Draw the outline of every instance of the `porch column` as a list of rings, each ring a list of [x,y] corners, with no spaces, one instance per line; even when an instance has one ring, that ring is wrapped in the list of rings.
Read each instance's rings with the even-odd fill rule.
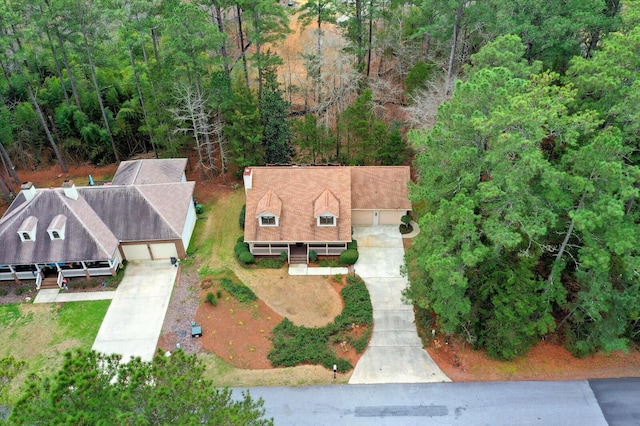
[[[88,281],[90,278],[90,274],[88,269],[84,261],[82,261],[80,262],[85,273],[85,277]]]
[[[19,283],[20,281],[17,275],[15,270],[12,265],[8,265],[9,269],[13,276],[16,283]]]

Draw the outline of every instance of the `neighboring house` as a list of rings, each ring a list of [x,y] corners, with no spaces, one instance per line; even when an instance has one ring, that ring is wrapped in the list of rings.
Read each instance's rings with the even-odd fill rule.
[[[76,187],[71,181],[66,181],[61,188],[36,189],[32,183],[23,184],[21,191],[0,221],[0,280],[36,280],[37,289],[45,278],[53,276],[60,287],[65,277],[115,275],[123,260],[184,258],[197,218],[193,202],[194,182],[187,182],[185,175],[186,159],[166,159],[162,160],[139,160],[122,162],[110,183],[103,186]]]
[[[346,249],[348,242],[352,241],[352,226],[399,225],[402,217],[412,209],[408,196],[408,183],[410,179],[409,166],[389,167],[302,166],[246,167],[244,174],[246,201],[245,229],[244,240],[254,255],[279,255],[286,251],[290,263],[307,263],[309,251],[314,251],[319,255],[337,255]]]

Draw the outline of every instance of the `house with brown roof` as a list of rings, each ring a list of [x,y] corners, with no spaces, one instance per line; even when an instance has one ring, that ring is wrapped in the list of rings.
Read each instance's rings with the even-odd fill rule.
[[[67,180],[61,188],[38,189],[31,183],[23,184],[21,191],[0,221],[0,280],[35,280],[38,289],[45,278],[54,278],[60,287],[65,277],[115,275],[123,260],[134,260],[184,258],[197,218],[193,202],[194,182],[187,182],[185,174],[186,159],[125,161],[121,163],[111,182],[107,185],[79,187]]]
[[[309,251],[314,251],[319,255],[337,255],[347,248],[347,243],[351,242],[352,226],[400,225],[401,217],[411,211],[411,204],[408,198],[408,184],[411,175],[408,166],[355,167],[343,166],[269,166],[245,168],[244,175],[246,202],[245,229],[244,239],[253,255],[279,255],[286,251],[290,263],[307,263]]]

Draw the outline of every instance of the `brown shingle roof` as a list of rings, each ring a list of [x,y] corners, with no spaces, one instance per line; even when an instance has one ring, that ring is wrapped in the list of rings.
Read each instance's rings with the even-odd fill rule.
[[[363,167],[351,167],[351,185],[352,191],[351,195],[352,209],[367,209],[384,210],[388,209],[411,210],[411,204],[408,198],[408,183],[410,180],[410,168],[407,166],[367,166]]]
[[[408,198],[409,167],[354,167],[332,166],[292,166],[288,167],[251,167],[251,189],[247,190],[247,214],[245,218],[245,242],[340,242],[351,241],[351,211],[355,209],[396,210],[411,210],[411,204]],[[265,211],[275,212],[263,207],[270,202],[273,203],[274,197],[280,200],[281,212],[279,226],[260,227],[256,216]],[[338,217],[337,226],[317,226],[317,216],[324,212],[330,212]]]
[[[268,212],[276,216],[281,216],[282,205],[282,201],[272,190],[268,190],[266,194],[258,201],[255,213],[256,217]]]
[[[325,212],[331,213],[335,216],[339,217],[339,201],[329,190],[325,190],[315,201],[314,216],[316,218]]]
[[[331,167],[327,166],[301,167],[252,167],[252,189],[248,190],[245,223],[245,241],[271,241],[294,242],[325,241],[346,242],[351,241],[351,227],[350,172],[348,167]],[[317,226],[314,212],[316,200],[328,189],[339,202],[337,226]],[[255,216],[258,209],[258,204],[270,190],[282,201],[279,226],[260,227]]]

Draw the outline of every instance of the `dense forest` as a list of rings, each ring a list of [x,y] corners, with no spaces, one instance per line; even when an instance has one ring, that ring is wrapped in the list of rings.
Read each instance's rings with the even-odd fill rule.
[[[298,3],[269,0],[17,0],[0,3],[0,191],[9,202],[20,183],[15,169],[27,170],[55,164],[65,173],[69,164],[117,162],[145,152],[162,158],[192,153],[203,180],[241,171],[245,165],[298,163],[315,164],[389,165],[413,163],[416,181],[411,190],[416,216],[423,230],[408,255],[409,297],[440,332],[455,334],[501,358],[517,357],[540,338],[554,333],[576,354],[624,348],[632,341],[640,342],[640,296],[636,247],[639,214],[637,147],[639,134],[640,7],[637,0],[488,1],[450,0],[309,0]]]

